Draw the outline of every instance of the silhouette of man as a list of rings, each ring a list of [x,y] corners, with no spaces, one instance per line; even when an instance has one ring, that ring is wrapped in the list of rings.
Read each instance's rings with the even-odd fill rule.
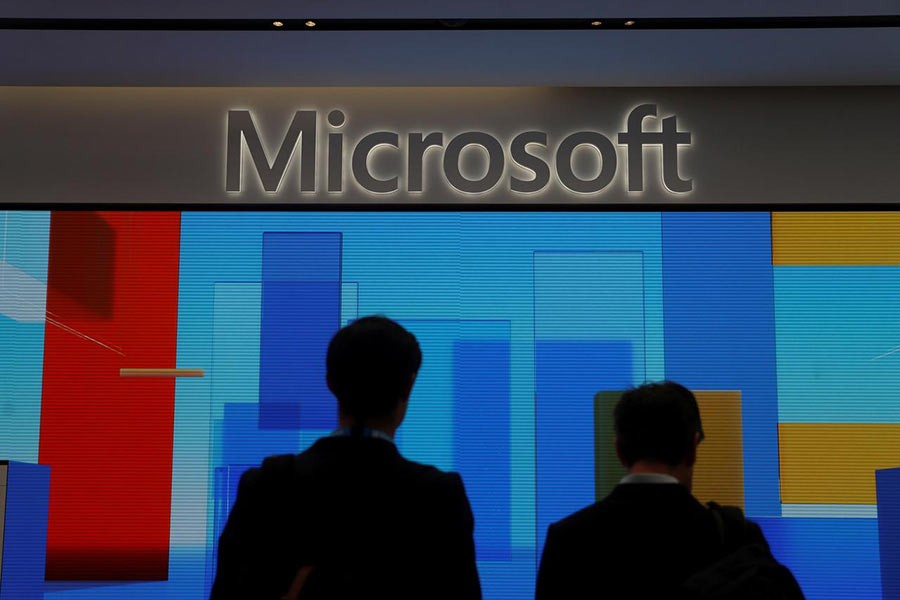
[[[712,512],[693,497],[691,490],[697,447],[704,436],[698,405],[692,392],[673,381],[643,385],[625,392],[614,410],[616,455],[629,472],[607,497],[551,525],[548,530],[537,579],[536,600],[568,600],[587,597],[601,599],[666,599],[682,597],[680,586],[687,578],[722,558],[724,552],[722,536]],[[758,526],[745,520],[742,544],[760,544],[768,554],[768,546]]]
[[[237,498],[219,542],[218,566],[210,600],[277,600],[281,598],[375,598],[468,600],[481,598],[473,538],[473,516],[460,476],[403,459],[392,440],[406,413],[409,398],[422,358],[417,339],[400,325],[382,316],[361,318],[339,331],[330,342],[326,359],[327,383],[338,402],[339,428],[300,454],[268,457],[259,468],[250,469],[241,477]]]

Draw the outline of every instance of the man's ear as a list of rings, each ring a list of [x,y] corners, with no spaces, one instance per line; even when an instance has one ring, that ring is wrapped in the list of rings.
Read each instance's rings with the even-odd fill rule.
[[[625,467],[628,467],[624,454],[622,447],[621,442],[617,437],[615,440],[615,446],[616,454],[620,463]]]
[[[411,395],[412,390],[416,381],[417,373],[413,373],[406,388],[405,392],[405,396],[404,400],[408,400]]]
[[[697,449],[699,445],[700,441],[700,434],[695,432],[693,440],[685,459],[685,464],[690,467],[692,467],[695,465],[697,458]]]
[[[333,383],[331,378],[327,373],[326,376],[326,383],[328,388],[331,392],[333,394],[335,393]]]

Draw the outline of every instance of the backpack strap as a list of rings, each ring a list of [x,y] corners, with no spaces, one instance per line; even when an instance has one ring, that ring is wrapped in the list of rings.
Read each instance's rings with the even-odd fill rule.
[[[747,523],[742,510],[733,506],[722,506],[715,502],[708,502],[707,506],[713,518],[719,537],[721,545],[725,553],[732,552],[747,542]]]
[[[288,591],[280,600],[300,600],[300,594],[307,580],[315,567],[310,565],[303,565],[298,571]]]

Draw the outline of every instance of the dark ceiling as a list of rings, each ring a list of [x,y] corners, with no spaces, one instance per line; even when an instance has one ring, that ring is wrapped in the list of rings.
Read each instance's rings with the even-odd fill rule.
[[[0,85],[577,85],[638,86],[725,85],[900,85],[900,29],[894,27],[648,30],[595,28],[558,30],[296,31],[128,31],[0,29]],[[256,19],[267,20],[350,19],[622,19],[835,17],[900,16],[900,0],[816,0],[721,2],[694,0],[593,1],[569,0],[538,2],[534,0],[380,1],[365,0],[288,2],[281,0],[183,0],[179,2],[117,1],[0,0],[0,19]]]

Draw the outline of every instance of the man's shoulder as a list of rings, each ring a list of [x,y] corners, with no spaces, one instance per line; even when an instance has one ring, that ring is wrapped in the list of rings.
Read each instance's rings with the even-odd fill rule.
[[[257,467],[249,469],[243,476],[249,486],[266,486],[291,481],[314,479],[321,477],[342,477],[350,469],[364,467],[369,475],[381,475],[395,480],[399,483],[425,489],[443,490],[462,487],[462,480],[457,473],[440,469],[434,466],[410,460],[404,457],[388,442],[380,440],[364,440],[359,447],[351,440],[336,438],[322,438],[305,451],[298,454],[285,454],[269,456]]]
[[[701,522],[703,530],[711,528],[713,520],[707,509],[695,499],[687,489],[677,484],[620,484],[606,497],[575,512],[551,525],[554,533],[568,537],[595,537],[598,530],[608,531],[622,529],[632,529],[643,524],[656,529],[665,528],[670,524],[684,524]]]

